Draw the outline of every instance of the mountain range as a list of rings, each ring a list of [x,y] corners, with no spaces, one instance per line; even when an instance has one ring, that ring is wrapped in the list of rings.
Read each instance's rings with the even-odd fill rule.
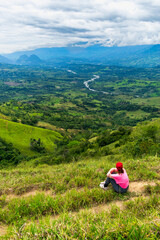
[[[39,48],[34,50],[28,51],[21,51],[3,55],[4,56],[0,55],[0,63],[4,63],[26,65],[35,66],[42,65],[40,66],[53,65],[63,63],[81,63],[102,64],[122,66],[145,67],[155,67],[160,65],[160,44],[157,45],[143,45],[135,46],[113,47],[106,47],[98,45],[91,46],[87,47],[63,47],[43,48]]]

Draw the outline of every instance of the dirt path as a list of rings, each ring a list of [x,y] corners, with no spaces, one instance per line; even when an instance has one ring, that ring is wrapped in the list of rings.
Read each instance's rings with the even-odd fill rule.
[[[149,185],[154,186],[157,184],[155,183],[160,183],[160,181],[158,180],[154,182],[140,181],[130,182],[129,188],[129,192],[133,192],[140,193],[144,191],[145,187],[145,186]],[[55,196],[55,194],[51,191],[53,190],[44,191],[32,190],[32,191],[25,193],[21,195],[9,194],[7,194],[6,199],[9,200],[15,198],[20,198],[25,197],[34,196],[39,193],[41,194],[42,193],[46,195]],[[83,188],[79,189],[76,191],[82,191]],[[70,190],[72,190],[71,188]]]
[[[119,210],[124,210],[125,208],[125,203],[129,202],[130,201],[134,201],[134,200],[139,198],[140,197],[142,196],[136,196],[124,201],[125,200],[121,201],[119,200],[110,202],[110,203],[97,206],[90,209],[88,210],[94,213],[98,213],[104,211],[110,211],[112,207],[113,206],[117,206],[117,207],[121,209]],[[143,195],[143,199],[144,198],[146,199],[150,197],[148,196]]]
[[[4,236],[7,232],[7,226],[4,226],[0,225],[0,236]]]
[[[129,192],[135,192],[140,193],[144,191],[145,187],[145,186],[150,185],[150,186],[154,186],[157,184],[155,183],[160,183],[159,179],[158,181],[153,182],[141,181],[130,182],[129,188]]]
[[[115,205],[121,209],[119,210],[123,210],[125,207],[125,203],[136,199],[141,196],[143,196],[143,198],[147,198],[149,197],[144,195],[145,186],[149,185],[152,186],[156,186],[156,183],[160,183],[160,181],[158,180],[154,182],[140,181],[130,182],[129,188],[129,192],[134,192],[140,194],[139,196],[133,197],[125,201],[123,200],[124,201],[116,200],[118,201],[113,201],[110,203],[99,205],[95,207],[92,207],[89,211],[96,213],[104,211],[110,211],[113,205]],[[80,210],[83,211],[83,210],[84,209]]]
[[[16,198],[20,198],[24,197],[25,199],[25,197],[34,196],[38,194],[43,194],[47,196],[48,195],[52,196],[53,195],[51,190],[45,191],[32,190],[32,191],[26,193],[21,195],[9,194],[6,195],[6,200],[10,200]]]

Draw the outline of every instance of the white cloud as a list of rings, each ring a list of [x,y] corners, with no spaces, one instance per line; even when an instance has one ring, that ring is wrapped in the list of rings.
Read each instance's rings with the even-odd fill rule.
[[[12,0],[4,1],[0,3],[0,53],[5,53],[19,50],[32,49],[45,46],[65,46],[79,42],[87,42],[91,43],[98,42],[105,45],[124,45],[147,44],[156,44],[160,43],[160,36],[159,32],[160,26],[160,0],[132,0],[128,1],[124,0],[61,0],[58,1],[52,0],[39,1],[35,0]]]

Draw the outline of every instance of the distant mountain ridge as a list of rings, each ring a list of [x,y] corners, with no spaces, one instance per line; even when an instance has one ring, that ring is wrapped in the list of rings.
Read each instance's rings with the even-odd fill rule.
[[[137,46],[111,47],[107,47],[96,45],[85,47],[63,47],[43,48],[39,48],[34,50],[28,51],[22,51],[9,54],[6,54],[4,58],[14,62],[14,63],[24,65],[47,65],[66,62],[69,63],[77,63],[81,62],[95,64],[102,64],[123,66],[146,67],[154,67],[160,65],[160,44],[156,45],[141,45]],[[0,60],[1,63],[1,57]]]
[[[43,61],[37,56],[33,54],[30,56],[29,57],[25,54],[23,55],[22,55],[17,59],[16,64],[25,65],[39,65],[43,63]]]

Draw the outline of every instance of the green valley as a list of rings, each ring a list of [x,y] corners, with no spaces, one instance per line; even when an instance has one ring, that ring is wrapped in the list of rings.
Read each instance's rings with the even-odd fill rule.
[[[0,64],[0,207],[0,239],[20,239],[24,240],[35,239],[127,239],[153,239],[158,240],[160,235],[160,200],[160,105],[159,101],[160,95],[160,68],[140,68],[85,64],[70,64],[64,63],[56,67],[38,66],[28,66]],[[100,182],[104,180],[109,169],[115,166],[118,161],[122,161],[128,174],[130,182],[129,191],[123,195],[115,193],[110,186],[106,192],[99,188]],[[93,79],[94,74],[100,77],[88,83],[93,92],[85,86],[84,82]]]

